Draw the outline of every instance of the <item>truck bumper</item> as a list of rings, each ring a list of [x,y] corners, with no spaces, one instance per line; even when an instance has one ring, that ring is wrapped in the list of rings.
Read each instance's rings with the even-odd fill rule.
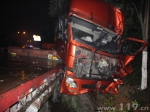
[[[110,81],[98,80],[92,80],[82,79],[71,77],[76,84],[78,86],[74,87],[71,87],[67,84],[66,79],[69,76],[65,75],[62,81],[61,88],[60,87],[60,92],[63,93],[70,95],[74,95],[86,93],[92,91],[98,91],[104,93],[108,93],[117,94],[118,92],[118,85],[124,84],[123,83],[123,81],[121,80]]]

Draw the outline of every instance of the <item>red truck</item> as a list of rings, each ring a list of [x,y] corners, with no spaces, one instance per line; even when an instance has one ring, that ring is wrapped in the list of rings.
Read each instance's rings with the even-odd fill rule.
[[[103,93],[111,93],[115,94],[118,93],[118,86],[123,83],[123,78],[127,75],[132,73],[131,62],[134,60],[135,56],[142,52],[142,50],[146,47],[148,43],[138,39],[129,37],[125,39],[122,38],[124,27],[124,15],[120,10],[113,6],[100,0],[71,0],[69,12],[61,16],[60,17],[55,39],[55,46],[57,53],[61,58],[64,63],[58,63],[52,60],[44,59],[45,58],[53,59],[52,56],[56,57],[56,53],[52,50],[29,49],[13,48],[8,48],[8,53],[11,54],[11,60],[6,60],[7,64],[3,63],[0,63],[0,112],[14,112],[18,111],[33,112],[42,112],[41,108],[44,104],[50,97],[52,94],[52,100],[55,102],[61,98],[61,93],[72,95],[83,94],[92,91],[99,91]],[[52,47],[45,44],[44,47],[49,49]],[[22,59],[20,55],[24,55]],[[4,48],[3,47],[1,51],[2,53]],[[6,61],[2,59],[2,62]]]
[[[71,0],[69,11],[68,13],[61,16],[59,18],[58,26],[55,39],[55,46],[58,54],[64,62],[66,67],[65,68],[65,72],[64,77],[61,84],[60,92],[65,94],[74,95],[86,93],[90,91],[99,91],[103,93],[108,93],[117,94],[119,85],[123,84],[123,78],[127,75],[132,73],[132,68],[131,63],[138,54],[142,52],[142,50],[146,47],[148,43],[138,39],[130,37],[123,39],[122,35],[124,30],[124,16],[121,10],[107,3],[100,0]]]

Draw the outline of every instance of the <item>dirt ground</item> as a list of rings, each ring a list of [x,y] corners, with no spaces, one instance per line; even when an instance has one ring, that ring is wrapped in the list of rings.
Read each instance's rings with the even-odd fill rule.
[[[98,92],[94,92],[76,96],[73,96],[63,95],[63,101],[59,103],[52,104],[52,112],[150,112],[150,97],[147,95],[149,94],[147,90],[135,90],[134,87],[128,84],[124,85],[122,85],[119,89],[119,94],[115,95],[109,94],[102,94]],[[100,107],[105,108],[111,107],[115,107],[115,110],[110,109],[108,110],[103,109],[100,111],[99,109]]]

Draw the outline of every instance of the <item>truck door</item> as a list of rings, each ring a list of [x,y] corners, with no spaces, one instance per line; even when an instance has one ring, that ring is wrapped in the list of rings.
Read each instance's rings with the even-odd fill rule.
[[[59,19],[57,30],[55,38],[55,44],[58,55],[61,57],[64,62],[65,62],[67,53],[67,39],[65,28],[66,30],[65,25],[65,20],[64,16],[60,16]]]
[[[144,48],[148,45],[148,43],[142,40],[134,38],[128,37],[128,38],[124,40],[121,48],[122,55],[122,59],[124,66],[124,67],[129,66],[132,61],[134,60],[135,56],[136,56],[142,52]]]
[[[67,52],[67,44],[66,40],[64,40],[59,38],[55,41],[56,49],[58,54],[62,59],[65,63]]]

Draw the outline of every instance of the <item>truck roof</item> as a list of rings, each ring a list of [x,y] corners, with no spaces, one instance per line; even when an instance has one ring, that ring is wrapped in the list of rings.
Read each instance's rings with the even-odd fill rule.
[[[107,3],[100,0],[71,0],[70,9],[70,13],[68,14],[72,15],[72,14],[79,17],[83,19],[85,19],[89,21],[99,25],[108,29],[120,35],[122,35],[124,28],[124,16],[122,12],[117,8]]]

